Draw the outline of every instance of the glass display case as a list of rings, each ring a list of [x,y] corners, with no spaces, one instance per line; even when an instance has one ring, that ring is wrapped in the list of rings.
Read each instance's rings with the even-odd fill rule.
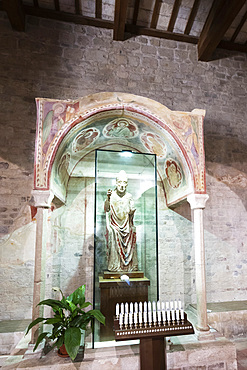
[[[157,201],[156,156],[151,154],[134,153],[129,151],[116,152],[118,151],[97,150],[95,160],[95,236],[94,241],[95,245],[94,272],[94,305],[96,309],[100,309],[106,317],[106,327],[95,325],[93,338],[95,348],[97,343],[114,340],[113,319],[116,303],[158,300],[157,219]]]

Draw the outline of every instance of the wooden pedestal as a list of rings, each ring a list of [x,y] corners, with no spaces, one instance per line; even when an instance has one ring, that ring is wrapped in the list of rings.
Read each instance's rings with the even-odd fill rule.
[[[165,352],[166,348],[166,342],[163,337],[152,337],[148,338],[141,338],[140,341],[140,354],[141,370],[165,370],[166,368],[166,356]]]
[[[114,323],[115,309],[116,303],[137,302],[143,302],[148,301],[148,287],[151,281],[146,278],[130,278],[130,285],[118,279],[110,280],[112,279],[103,279],[103,277],[99,277],[99,284],[101,295],[101,303],[100,308],[101,312],[105,315],[106,319],[106,325],[104,326],[101,325],[100,334],[100,341],[112,340],[115,338],[114,333]]]

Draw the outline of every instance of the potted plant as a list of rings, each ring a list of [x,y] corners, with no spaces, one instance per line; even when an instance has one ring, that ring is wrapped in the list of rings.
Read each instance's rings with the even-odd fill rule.
[[[62,296],[61,300],[49,299],[43,300],[37,305],[46,305],[51,307],[54,313],[54,317],[48,318],[39,317],[30,323],[27,329],[26,335],[32,327],[41,322],[48,325],[52,325],[52,331],[39,334],[35,345],[33,351],[35,351],[40,343],[45,339],[54,341],[52,347],[57,347],[59,351],[62,346],[64,345],[68,354],[73,361],[78,353],[82,337],[89,324],[93,325],[94,319],[105,325],[105,317],[100,311],[95,309],[87,311],[83,310],[92,304],[85,301],[85,285],[82,285],[66,298],[60,288],[52,288],[55,290],[59,290]]]

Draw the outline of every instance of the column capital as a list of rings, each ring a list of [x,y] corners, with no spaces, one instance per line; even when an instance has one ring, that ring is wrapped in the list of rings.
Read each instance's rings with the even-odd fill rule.
[[[187,201],[190,203],[191,209],[204,209],[207,201],[209,197],[208,194],[191,194],[187,197]]]
[[[33,189],[31,194],[32,194],[34,202],[34,206],[36,207],[45,208],[49,208],[51,207],[51,203],[54,197],[54,195],[52,191],[50,190],[39,190]]]

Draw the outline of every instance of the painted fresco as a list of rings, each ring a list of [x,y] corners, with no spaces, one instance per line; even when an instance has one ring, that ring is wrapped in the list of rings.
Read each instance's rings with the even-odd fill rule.
[[[81,130],[80,134],[77,135],[72,144],[72,149],[75,153],[79,151],[81,151],[85,149],[89,146],[94,143],[94,142],[100,134],[100,132],[97,128],[93,127],[85,130]]]
[[[54,185],[61,193],[61,197],[65,198],[67,178],[71,175],[78,162],[88,154],[96,149],[112,146],[118,150],[126,149],[139,152],[157,154],[158,173],[164,185],[167,195],[168,203],[173,203],[184,198],[191,193],[205,193],[205,169],[203,139],[203,110],[195,110],[190,113],[184,112],[173,112],[159,103],[149,99],[132,95],[119,93],[100,93],[74,101],[55,101],[48,99],[37,99],[37,131],[35,169],[35,189],[48,189]],[[49,183],[52,174],[53,185]]]
[[[140,136],[140,139],[143,144],[148,150],[150,153],[155,154],[160,158],[164,158],[166,153],[166,146],[163,140],[157,135],[153,133],[149,132],[145,133]]]
[[[113,137],[130,139],[136,137],[138,134],[138,129],[136,125],[130,120],[122,118],[118,119],[112,121],[104,127],[103,134],[106,138],[115,138]]]
[[[178,188],[180,186],[182,179],[182,172],[180,167],[177,162],[171,159],[167,159],[165,163],[165,172],[169,185],[174,189]]]

